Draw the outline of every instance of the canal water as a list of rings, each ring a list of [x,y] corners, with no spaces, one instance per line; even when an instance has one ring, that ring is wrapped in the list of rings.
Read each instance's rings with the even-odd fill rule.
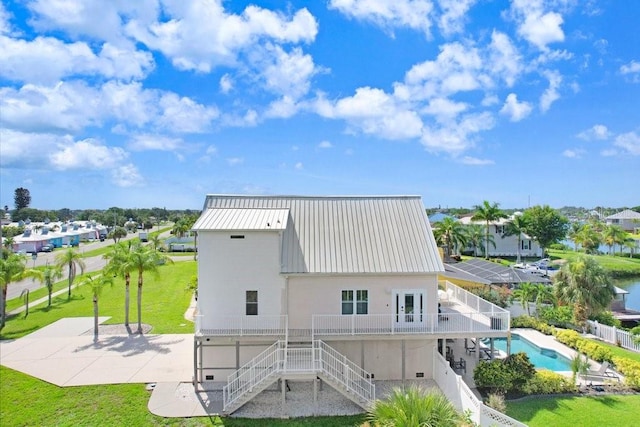
[[[640,311],[640,277],[635,277],[637,278],[619,279],[614,280],[614,285],[620,288],[627,290],[629,293],[626,297],[626,308],[638,311]]]

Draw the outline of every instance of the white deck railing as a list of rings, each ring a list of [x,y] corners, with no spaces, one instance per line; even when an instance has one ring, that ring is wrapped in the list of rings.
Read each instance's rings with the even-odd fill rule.
[[[227,336],[252,336],[256,335],[265,336],[269,336],[286,337],[288,329],[288,316],[284,315],[270,315],[248,316],[239,315],[235,316],[231,315],[221,316],[206,316],[206,324],[204,324],[205,315],[196,315],[196,335]]]
[[[475,333],[505,332],[509,330],[510,316],[508,312],[459,313],[451,311],[439,314],[426,314],[417,316],[409,322],[404,321],[405,315],[314,315],[312,319],[312,329],[313,337],[324,336],[353,335],[387,335],[410,334],[428,334]]]

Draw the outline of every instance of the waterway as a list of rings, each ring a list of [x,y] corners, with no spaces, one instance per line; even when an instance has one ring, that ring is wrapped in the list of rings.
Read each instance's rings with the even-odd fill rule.
[[[626,308],[629,309],[640,311],[640,277],[634,277],[636,278],[618,279],[614,280],[614,285],[620,288],[627,290],[629,293],[626,297]]]

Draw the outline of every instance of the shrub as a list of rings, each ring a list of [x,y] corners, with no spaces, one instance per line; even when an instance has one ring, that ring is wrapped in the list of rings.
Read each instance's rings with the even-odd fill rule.
[[[640,362],[639,362],[619,356],[615,356],[612,358],[617,370],[625,376],[625,383],[631,387],[636,389],[640,389]]]
[[[502,413],[506,413],[506,407],[505,398],[503,394],[495,393],[490,393],[487,400],[486,405],[495,410]]]
[[[601,362],[605,361],[612,362],[613,355],[612,351],[608,348],[592,341],[582,338],[576,342],[575,348],[579,351],[588,355],[592,359]]]
[[[547,370],[540,370],[535,373],[534,378],[531,378],[523,388],[523,392],[527,394],[548,394],[571,393],[576,391],[575,383],[568,378],[557,373]]]
[[[579,333],[572,330],[562,329],[560,330],[556,330],[555,336],[558,341],[566,345],[575,349],[577,345],[578,340],[582,339]]]
[[[481,361],[476,367],[474,371],[474,380],[478,388],[491,392],[503,394],[508,393],[521,392],[524,386],[535,374],[536,370],[525,353],[520,352],[509,356],[507,358],[490,361]]]
[[[562,327],[566,327],[572,324],[574,315],[573,306],[560,306],[558,307],[541,307],[538,312],[539,318],[548,324]]]
[[[535,329],[547,335],[553,335],[553,327],[533,317],[526,315],[516,317],[511,320],[511,328],[530,328]]]
[[[611,311],[605,311],[594,315],[590,316],[590,320],[594,320],[601,324],[619,328],[622,326],[620,320],[616,319],[613,315]]]

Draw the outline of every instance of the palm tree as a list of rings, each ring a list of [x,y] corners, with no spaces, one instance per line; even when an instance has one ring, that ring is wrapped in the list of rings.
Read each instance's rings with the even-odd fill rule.
[[[141,320],[142,298],[142,293],[144,277],[143,278],[145,272],[150,272],[157,273],[158,265],[162,263],[173,262],[170,258],[158,252],[153,251],[146,247],[138,243],[133,245],[130,256],[133,269],[138,272],[138,287],[137,298],[138,320],[138,327],[137,332],[141,334],[143,333]]]
[[[439,245],[444,245],[447,249],[446,258],[450,257],[454,248],[464,247],[466,244],[466,237],[464,231],[464,226],[460,222],[453,218],[445,217],[442,221],[437,223],[434,231],[434,235]]]
[[[522,234],[525,233],[527,223],[525,219],[520,215],[514,215],[513,219],[507,222],[505,232],[502,238],[508,236],[517,235],[517,257],[516,262],[519,263],[521,262],[521,257],[520,250],[521,248]]]
[[[580,230],[574,238],[576,242],[580,244],[586,253],[595,253],[601,243],[601,235],[593,225],[590,223],[582,226]]]
[[[582,255],[566,263],[554,277],[555,294],[559,302],[574,305],[574,320],[578,325],[582,325],[590,315],[598,313],[608,307],[615,295],[614,287],[606,270],[591,257]]]
[[[131,272],[135,270],[131,255],[131,241],[114,245],[110,253],[105,254],[103,258],[108,260],[105,269],[105,273],[115,276],[122,276],[125,283],[125,327],[129,328],[130,294],[130,288]]]
[[[27,277],[37,277],[39,273],[37,270],[25,268],[27,260],[25,256],[17,254],[9,253],[0,257],[0,285],[2,289],[0,305],[0,313],[1,317],[0,322],[0,330],[5,326],[6,320],[6,301],[8,286],[11,282],[19,281]]]
[[[520,302],[522,307],[526,310],[528,315],[530,315],[530,311],[529,302],[533,300],[536,293],[536,288],[533,284],[528,282],[520,283],[518,287],[511,295]]]
[[[391,395],[386,400],[376,400],[373,406],[369,411],[367,417],[373,426],[386,427],[401,427],[424,426],[452,427],[458,426],[462,418],[450,401],[440,391],[426,391],[416,386],[412,386],[407,389],[394,388]]]
[[[154,250],[154,251],[158,251],[160,249],[164,247],[164,243],[162,239],[160,238],[159,234],[155,233],[157,234],[153,234],[149,237],[149,241]]]
[[[52,302],[52,298],[53,286],[55,281],[63,277],[62,269],[56,265],[51,265],[47,262],[46,267],[41,271],[41,275],[37,278],[41,283],[45,285],[48,291],[48,307],[50,307]]]
[[[478,256],[477,250],[480,248],[484,254],[485,250],[484,242],[485,236],[484,227],[478,224],[470,224],[465,227],[465,232],[467,244],[473,247],[474,257]],[[490,236],[490,240],[494,237]]]
[[[623,244],[627,237],[627,233],[619,226],[615,225],[608,225],[603,229],[602,234],[603,241],[609,248],[609,254],[612,254],[612,249],[616,244],[621,245]],[[615,250],[613,253],[615,254]]]
[[[80,268],[81,274],[84,273],[85,265],[80,253],[73,249],[70,248],[65,251],[60,253],[56,256],[56,265],[61,268],[67,267],[68,271],[68,298],[71,299],[71,287],[75,279],[78,267]]]
[[[580,233],[584,225],[576,221],[572,222],[568,231],[567,237],[574,242],[574,249],[577,253],[579,243]]]
[[[489,253],[488,249],[489,245],[489,227],[490,223],[498,220],[502,218],[506,218],[508,216],[499,209],[499,204],[497,203],[490,204],[489,202],[485,200],[482,205],[475,205],[476,212],[471,219],[475,221],[485,221],[485,227],[486,225],[485,234],[485,249],[485,258],[489,260]]]
[[[113,278],[110,276],[105,274],[101,274],[95,277],[87,276],[83,283],[84,285],[88,285],[91,290],[92,294],[92,298],[94,313],[94,342],[98,341],[99,322],[98,324],[99,314],[98,301],[104,287],[108,286],[106,285],[112,286],[113,282]]]

